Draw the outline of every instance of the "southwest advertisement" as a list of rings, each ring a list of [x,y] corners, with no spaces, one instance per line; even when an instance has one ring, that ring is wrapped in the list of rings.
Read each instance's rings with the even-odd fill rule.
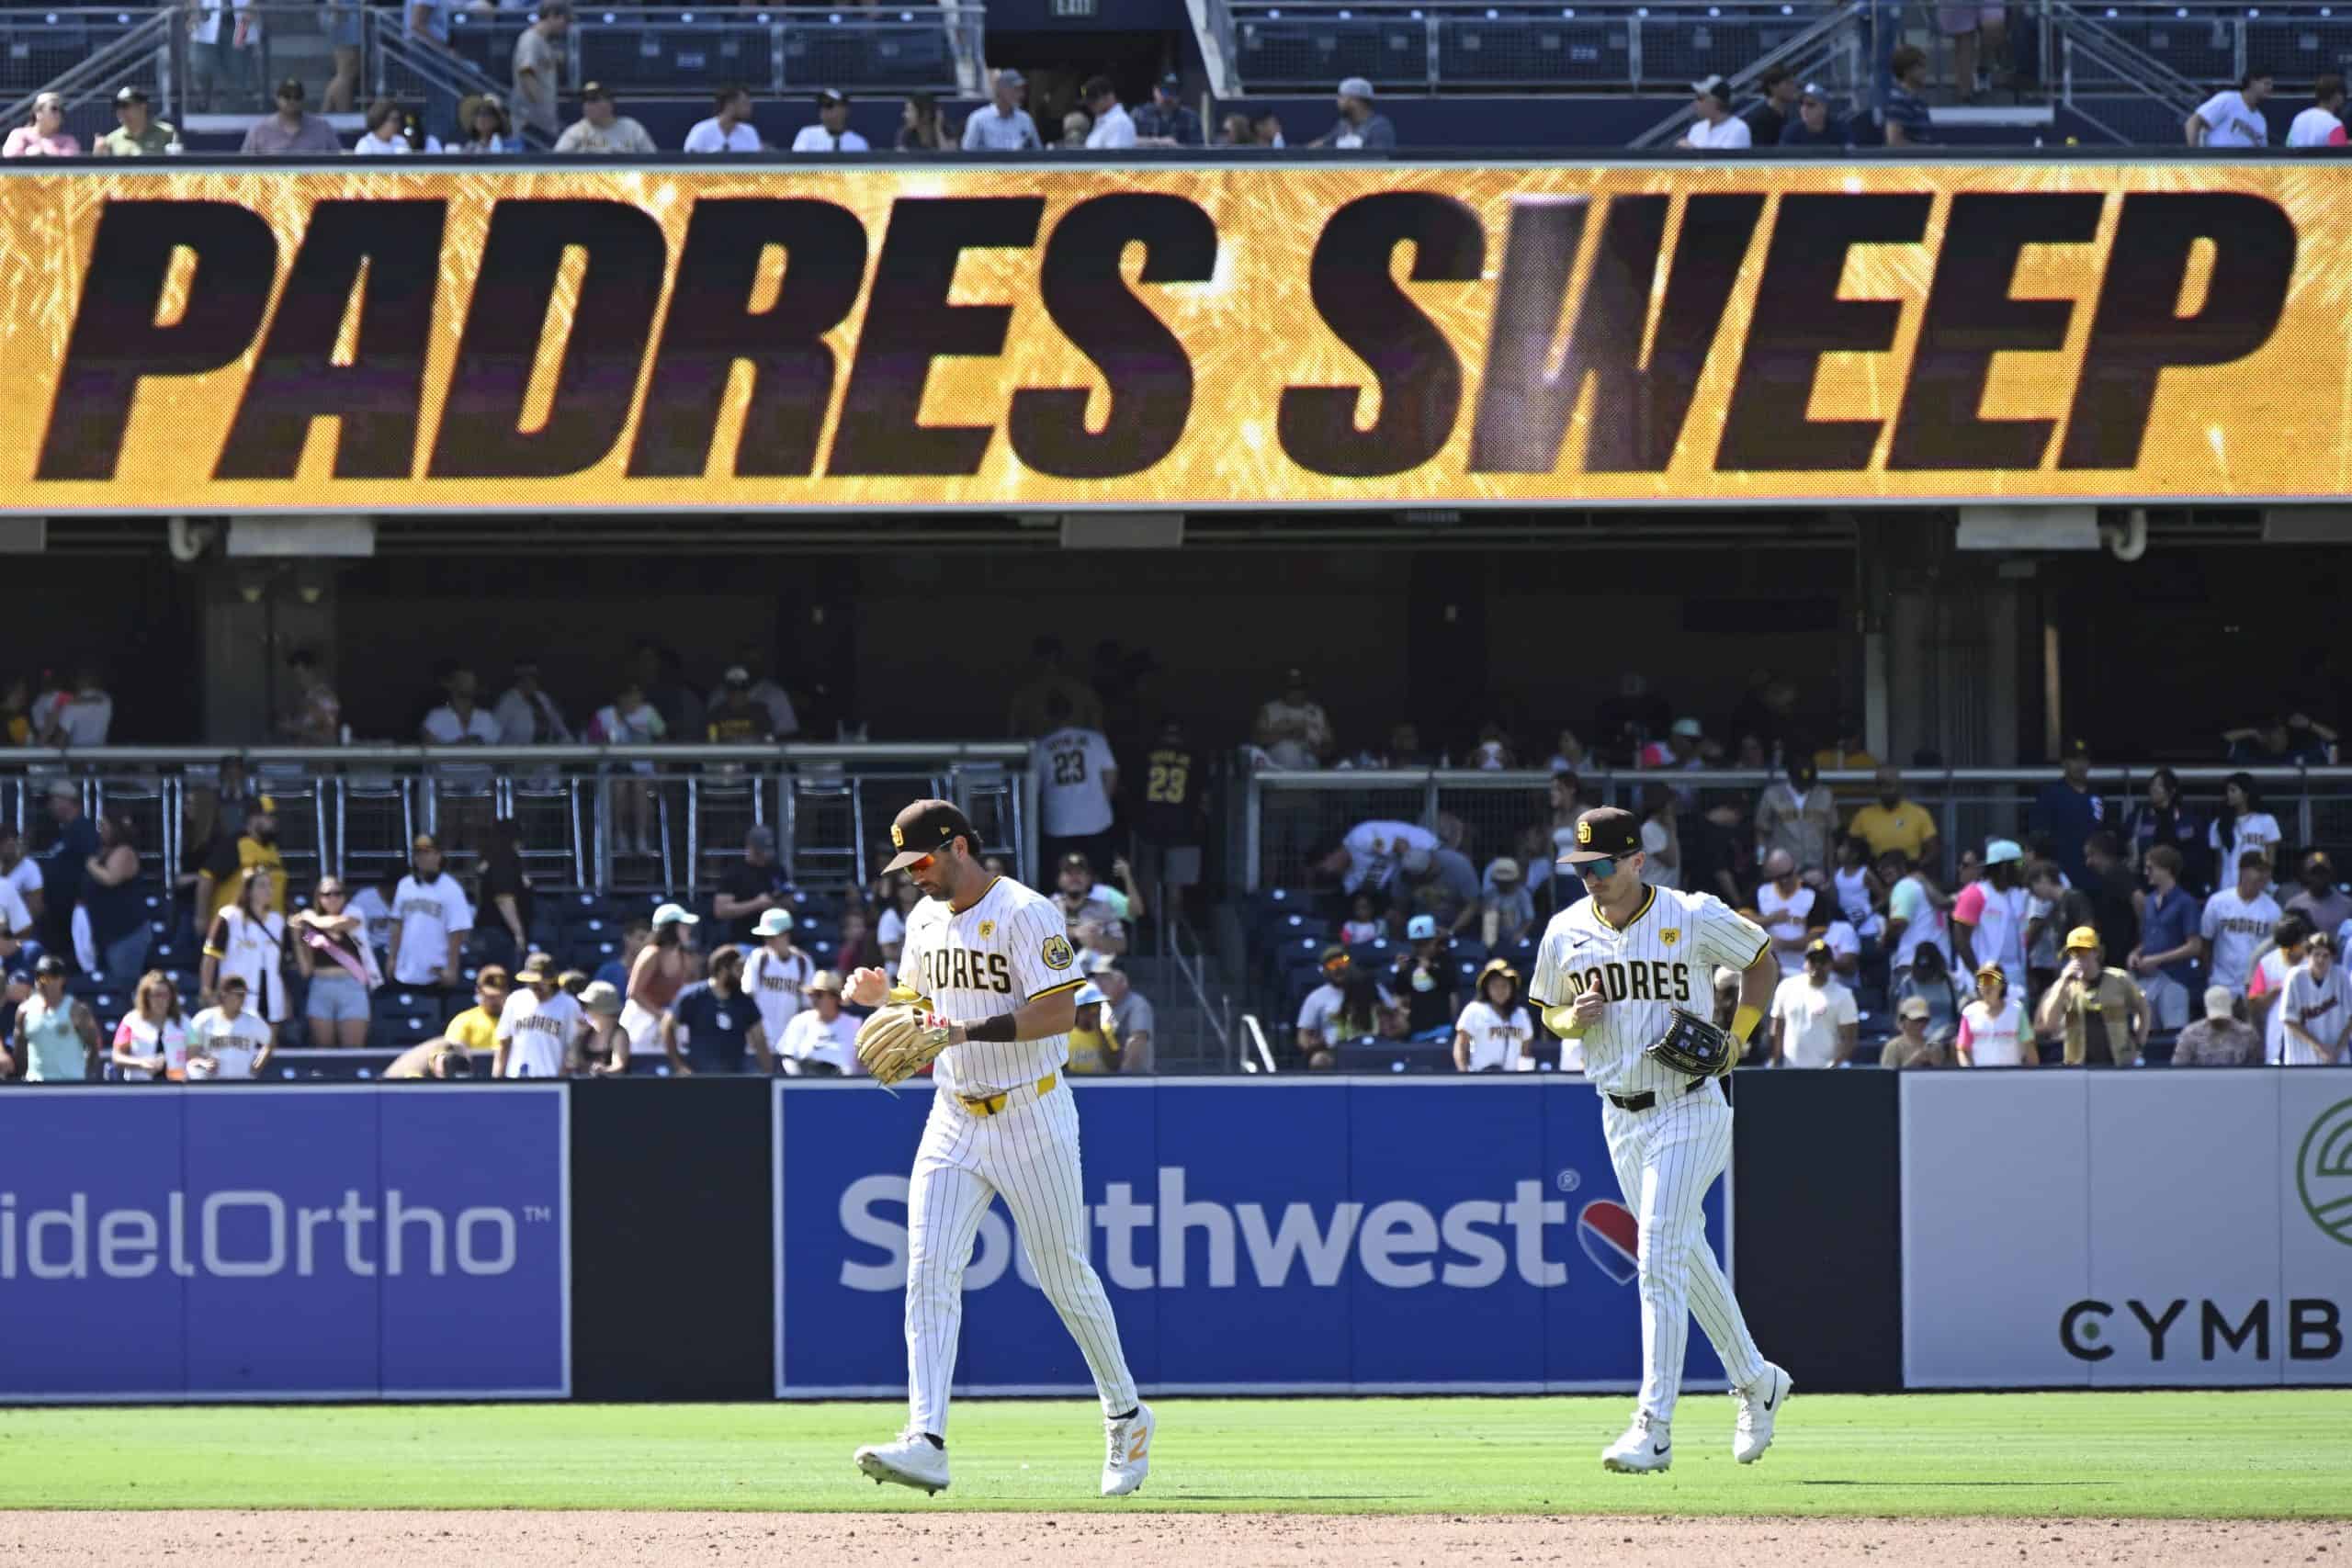
[[[0,1095],[0,1144],[10,1155],[0,1182],[0,1291],[9,1331],[0,1337],[0,1404],[85,1401],[508,1399],[568,1397],[571,1385],[567,1107],[561,1086],[412,1090],[273,1086],[38,1088]]]
[[[1634,1283],[1636,1231],[1606,1157],[1594,1090],[1581,1081],[1323,1081],[1303,1078],[1085,1083],[1077,1087],[1093,1250],[1136,1381],[1153,1393],[1632,1391],[1640,1382],[1640,1330]],[[868,1083],[778,1087],[775,1092],[776,1393],[781,1399],[903,1395],[908,1173],[933,1094],[920,1080],[895,1100]],[[1001,1199],[979,1224],[967,1269],[956,1391],[970,1394],[1078,1394],[1092,1387],[1076,1346],[1036,1285]],[[1690,1388],[1724,1388],[1720,1363],[1694,1332],[1688,1365]],[[1725,1247],[1724,1186],[1706,1204],[1710,1245]]]
[[[39,513],[1155,506],[2335,499],[2352,486],[2351,240],[2337,219],[2352,171],[2324,164],[1732,164],[871,167],[164,169],[0,173],[0,205],[20,259],[0,311],[2,506]]]
[[[2215,1386],[2352,1383],[2352,1074],[2257,1068],[2212,1070],[1905,1075],[1901,1085],[1905,1385],[1913,1388]]]

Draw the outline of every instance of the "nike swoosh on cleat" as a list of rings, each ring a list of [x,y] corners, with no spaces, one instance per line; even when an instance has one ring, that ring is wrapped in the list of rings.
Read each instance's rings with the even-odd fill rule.
[[[1784,1385],[1776,1385],[1772,1396],[1764,1402],[1763,1407],[1767,1413],[1771,1413],[1774,1409],[1778,1400],[1784,1391]]]
[[[1663,1456],[1668,1452],[1670,1445],[1654,1446],[1652,1452],[1657,1456]]]

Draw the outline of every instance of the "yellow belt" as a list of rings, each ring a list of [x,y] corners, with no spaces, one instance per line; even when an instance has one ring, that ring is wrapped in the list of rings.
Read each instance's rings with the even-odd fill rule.
[[[993,1116],[1006,1110],[1008,1100],[1024,1085],[1012,1089],[988,1096],[957,1096],[959,1101],[969,1113],[980,1117]],[[1042,1098],[1057,1086],[1057,1075],[1049,1073],[1035,1082],[1035,1097]]]

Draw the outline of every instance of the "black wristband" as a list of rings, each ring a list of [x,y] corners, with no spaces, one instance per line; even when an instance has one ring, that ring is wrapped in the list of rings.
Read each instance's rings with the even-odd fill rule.
[[[1002,1013],[966,1026],[966,1040],[974,1043],[1012,1043],[1016,1040],[1013,1013]]]

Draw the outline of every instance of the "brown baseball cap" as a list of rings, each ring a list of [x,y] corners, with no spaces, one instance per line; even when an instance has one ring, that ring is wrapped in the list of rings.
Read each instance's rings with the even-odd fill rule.
[[[920,799],[902,809],[894,821],[890,832],[892,845],[898,852],[885,866],[885,872],[899,871],[944,849],[956,836],[963,836],[975,852],[979,848],[978,837],[965,814],[953,802],[938,799]]]
[[[1561,863],[1573,865],[1633,853],[1640,849],[1639,820],[1632,812],[1618,807],[1605,807],[1588,809],[1577,818],[1575,829],[1575,849],[1561,857]]]

